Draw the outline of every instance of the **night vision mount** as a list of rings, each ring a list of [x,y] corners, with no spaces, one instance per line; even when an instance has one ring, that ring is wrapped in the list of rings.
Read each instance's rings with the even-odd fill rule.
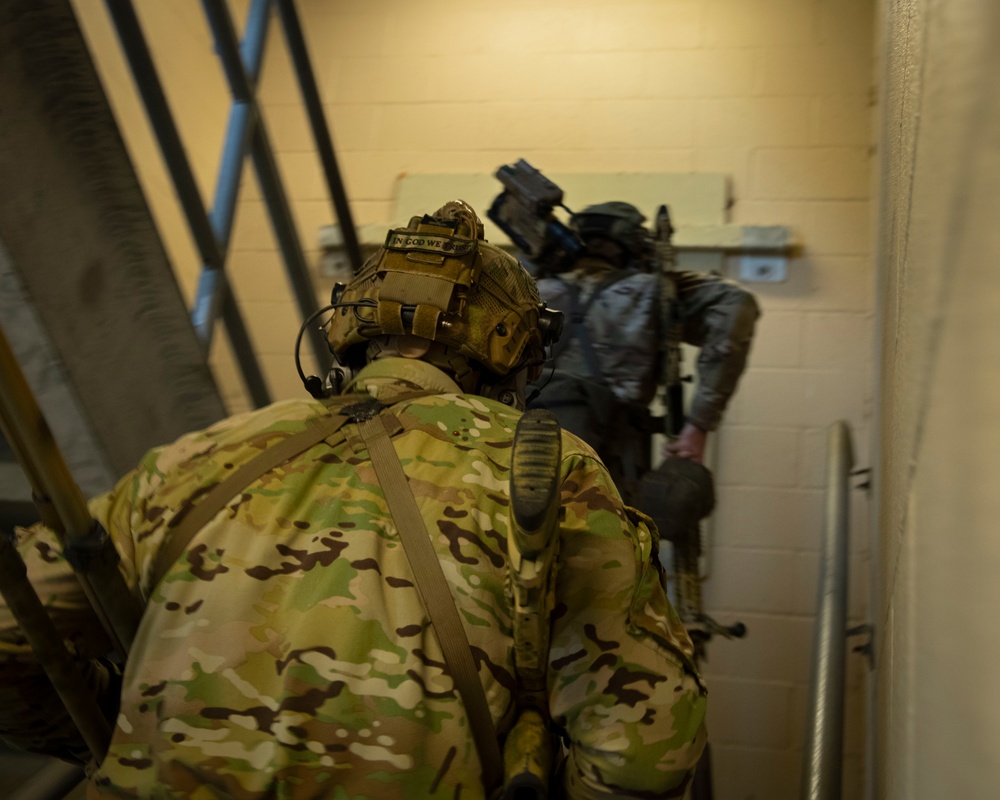
[[[514,164],[501,166],[494,176],[506,187],[494,200],[487,213],[488,218],[496,224],[526,256],[530,261],[544,264],[547,270],[555,272],[565,271],[584,253],[585,245],[573,230],[558,219],[553,212],[558,206],[572,213],[563,203],[563,191],[523,158]]]

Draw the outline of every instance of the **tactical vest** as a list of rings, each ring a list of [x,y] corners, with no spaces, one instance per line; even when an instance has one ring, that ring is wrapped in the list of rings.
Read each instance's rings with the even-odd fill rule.
[[[662,306],[659,287],[643,273],[630,269],[614,271],[581,303],[579,284],[557,276],[539,285],[548,304],[566,312],[564,332],[552,353],[550,380],[542,379],[539,397],[528,406],[549,409],[563,426],[591,445],[606,464],[624,495],[630,495],[629,488],[649,467],[650,403],[662,371],[660,338]],[[553,288],[551,297],[542,287]]]

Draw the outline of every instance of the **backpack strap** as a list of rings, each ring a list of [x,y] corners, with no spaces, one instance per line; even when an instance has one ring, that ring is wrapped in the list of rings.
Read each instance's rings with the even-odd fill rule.
[[[267,449],[213,488],[208,494],[175,529],[154,560],[151,586],[158,584],[195,536],[238,492],[281,464],[294,458],[325,439],[332,448],[347,438],[341,429],[347,422],[357,421],[416,581],[416,585],[441,644],[448,668],[465,707],[483,771],[483,782],[488,794],[500,787],[502,758],[488,703],[457,608],[400,462],[385,427],[391,426],[394,434],[403,428],[394,413],[379,414],[385,407],[372,397],[341,409],[342,413],[311,421],[307,429],[284,439]],[[432,394],[428,392],[414,392],[392,399],[394,404]]]
[[[556,278],[565,284],[569,294],[569,314],[570,318],[569,335],[560,338],[554,349],[554,360],[557,361],[575,337],[580,341],[583,354],[591,379],[602,384],[606,382],[598,360],[586,321],[587,313],[606,288],[633,274],[634,270],[630,269],[615,270],[616,271],[596,286],[581,310],[579,304],[580,283],[569,282],[561,277]]]
[[[346,413],[315,418],[308,421],[306,429],[280,440],[243,465],[212,489],[179,523],[170,533],[169,537],[154,557],[149,584],[151,588],[156,586],[180,557],[198,532],[224,508],[236,494],[276,467],[295,458],[323,440],[332,448],[341,443],[347,437],[339,430],[352,418]],[[393,399],[393,404],[427,395],[431,392],[410,392]]]
[[[151,587],[156,586],[175,562],[179,559],[195,535],[224,508],[236,494],[279,465],[294,458],[325,439],[339,432],[340,428],[350,420],[347,416],[333,415],[311,423],[305,430],[284,439],[260,453],[257,457],[244,464],[227,478],[215,486],[201,502],[174,528],[165,544],[156,554],[151,574]],[[345,436],[341,433],[330,445],[334,446],[344,440]]]
[[[441,646],[448,669],[465,708],[482,767],[482,780],[488,796],[500,786],[502,757],[487,699],[456,604],[398,456],[387,432],[387,426],[395,433],[403,429],[395,414],[383,412],[359,423],[360,434],[368,448],[371,461],[415,578],[415,582]]]

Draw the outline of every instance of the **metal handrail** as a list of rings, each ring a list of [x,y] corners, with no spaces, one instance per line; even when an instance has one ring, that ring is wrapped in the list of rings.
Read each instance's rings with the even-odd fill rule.
[[[83,768],[69,763],[54,760],[41,768],[24,783],[7,795],[7,800],[56,800],[67,797],[69,793],[78,787],[86,778]]]
[[[354,273],[360,272],[362,265],[361,249],[334,149],[330,131],[323,111],[319,92],[313,72],[302,27],[293,0],[276,0],[285,33],[289,52],[292,59],[328,189],[343,236],[343,245]]]
[[[43,520],[56,535],[77,575],[80,585],[119,655],[124,658],[131,646],[142,612],[137,599],[131,592],[118,568],[119,554],[104,531],[91,516],[86,499],[75,481],[2,329],[0,329],[0,430],[17,458],[32,488],[33,498]]]
[[[240,43],[226,0],[201,0],[235,104],[246,107],[248,115],[248,140],[249,152],[271,221],[274,235],[285,264],[292,291],[304,318],[310,318],[319,311],[316,295],[295,226],[290,204],[281,177],[256,95],[256,77],[250,74],[247,48]],[[324,336],[318,326],[312,326],[308,332],[318,365],[323,366],[329,357],[329,349]],[[266,22],[272,6],[271,0],[253,0],[250,13],[261,18],[260,34],[262,47],[268,30]],[[231,177],[238,180],[238,173]]]
[[[811,690],[801,796],[805,800],[840,800],[843,746],[849,531],[849,478],[854,464],[849,427],[843,420],[828,427],[828,449],[825,521],[821,554],[817,609],[817,622],[814,643]]]

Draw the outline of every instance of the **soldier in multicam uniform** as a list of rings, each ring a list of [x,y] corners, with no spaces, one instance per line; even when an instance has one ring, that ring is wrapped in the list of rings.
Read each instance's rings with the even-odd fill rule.
[[[759,310],[753,296],[737,284],[712,275],[650,267],[654,242],[642,224],[646,218],[633,206],[621,201],[590,206],[572,216],[571,224],[586,246],[585,253],[562,272],[554,273],[540,262],[538,288],[544,302],[567,313],[567,331],[555,348],[552,377],[542,391],[537,405],[551,409],[564,427],[578,434],[596,448],[626,499],[635,503],[637,482],[650,466],[648,411],[662,377],[670,335],[699,347],[697,386],[682,428],[667,446],[668,453],[702,462],[708,432],[715,430],[744,370]],[[662,311],[665,290],[671,292],[677,331],[667,331]]]
[[[219,485],[254,459],[347,408],[376,401],[399,420],[392,441],[460,613],[498,739],[511,727],[516,707],[507,550],[511,444],[527,377],[536,377],[543,359],[544,313],[534,283],[517,261],[482,240],[481,224],[468,205],[452,203],[395,231],[338,298],[327,332],[339,365],[318,399],[290,400],[234,417],[154,451],[91,508],[118,545],[127,579],[146,609],[122,678],[121,701],[109,752],[89,780],[88,798],[479,798],[490,796],[466,712],[425,609],[357,420],[253,480],[177,547],[179,532]],[[661,587],[656,531],[648,519],[626,506],[592,448],[564,431],[558,477],[561,502],[547,686],[550,718],[567,745],[561,781],[568,798],[682,797],[704,745],[706,691],[692,660],[692,645]],[[0,609],[0,736],[14,745],[70,757],[81,749],[6,608]],[[50,531],[40,525],[19,533],[19,545],[35,584],[79,660],[92,666],[109,649]]]

